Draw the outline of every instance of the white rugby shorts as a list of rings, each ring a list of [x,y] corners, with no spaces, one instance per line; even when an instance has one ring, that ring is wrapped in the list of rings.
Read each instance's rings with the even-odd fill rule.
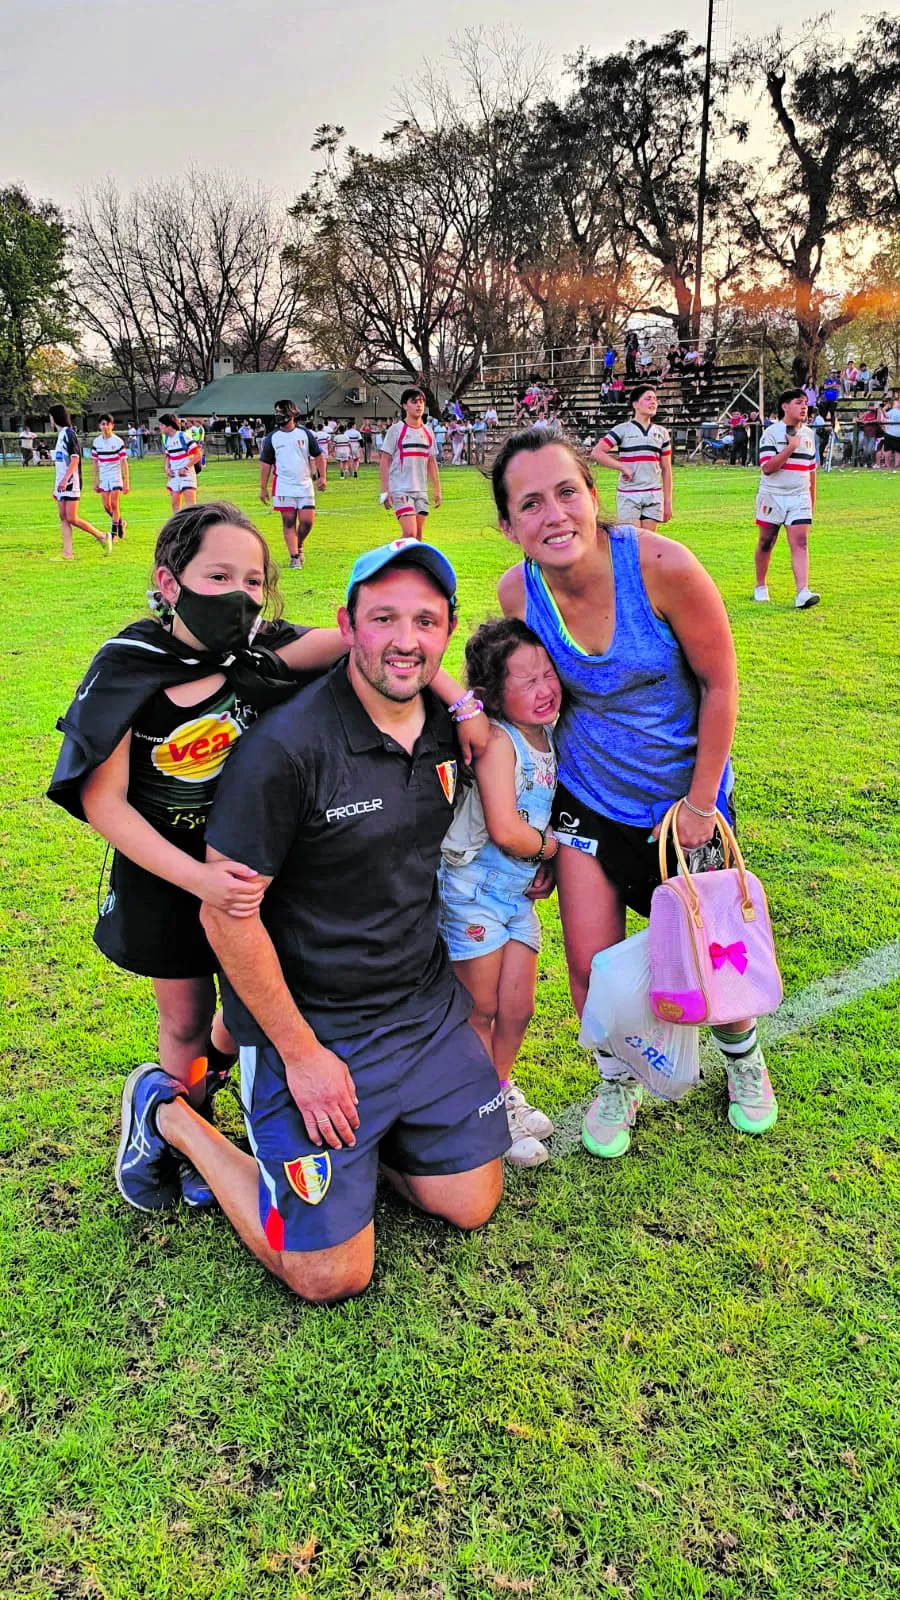
[[[795,491],[786,492],[762,487],[757,494],[755,510],[755,518],[758,523],[787,527],[810,524],[813,519],[811,496],[807,486]]]
[[[315,498],[312,488],[299,494],[282,493],[279,489],[273,499],[273,509],[315,510]]]
[[[118,465],[113,467],[100,467],[98,471],[98,477],[101,492],[108,492],[123,489],[123,481],[121,469]]]
[[[661,489],[649,489],[630,492],[617,491],[617,519],[619,523],[630,524],[643,520],[661,522],[663,514],[663,501]]]

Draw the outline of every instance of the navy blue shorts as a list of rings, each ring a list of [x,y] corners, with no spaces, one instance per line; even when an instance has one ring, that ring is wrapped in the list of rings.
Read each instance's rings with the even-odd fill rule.
[[[390,1015],[370,1034],[349,1040],[330,1038],[321,1041],[346,1063],[355,1083],[360,1121],[355,1146],[336,1149],[313,1145],[286,1082],[284,1065],[274,1046],[243,1046],[240,1051],[241,1092],[250,1143],[258,1165],[260,1220],[272,1249],[310,1252],[342,1244],[366,1227],[373,1217],[379,1162],[406,1175],[437,1176],[468,1172],[502,1156],[510,1145],[506,1112],[493,1063],[468,1021],[472,1001],[455,981],[451,992],[424,1015],[391,1022]]]

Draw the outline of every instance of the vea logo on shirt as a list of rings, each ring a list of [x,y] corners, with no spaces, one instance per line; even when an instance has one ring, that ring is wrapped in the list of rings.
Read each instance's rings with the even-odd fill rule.
[[[241,733],[241,728],[227,712],[193,719],[179,726],[167,739],[156,746],[151,755],[152,766],[168,777],[175,777],[188,783],[201,783],[218,774],[229,752]]]

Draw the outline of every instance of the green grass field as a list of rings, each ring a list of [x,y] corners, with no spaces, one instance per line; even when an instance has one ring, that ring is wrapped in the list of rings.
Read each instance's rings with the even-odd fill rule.
[[[772,1135],[752,1143],[724,1122],[724,1073],[716,1067],[686,1103],[646,1109],[627,1158],[604,1166],[577,1148],[538,1172],[512,1174],[501,1211],[483,1234],[463,1238],[381,1196],[375,1283],[364,1299],[329,1312],[300,1306],[247,1256],[221,1215],[141,1217],[118,1200],[112,1173],[121,1084],[133,1064],[156,1054],[150,985],[104,963],[91,941],[103,844],[42,798],[59,743],[54,727],[95,647],[141,611],[155,534],[167,511],[158,462],[135,464],[127,539],[108,562],[76,531],[76,563],[63,565],[48,471],[0,470],[0,606],[3,612],[3,1100],[0,1115],[0,1595],[43,1600],[283,1600],[483,1600],[505,1594],[560,1598],[895,1600],[900,1572],[898,1456],[900,1170],[897,1105],[900,982],[864,997],[768,1049],[782,1114]],[[754,473],[689,467],[676,471],[676,535],[695,548],[721,587],[734,625],[743,688],[735,757],[744,847],[768,888],[788,994],[900,936],[900,792],[898,635],[900,479],[849,473],[823,479],[812,554],[819,609],[794,613],[786,549],[775,552],[770,608],[751,605]],[[328,489],[303,572],[282,575],[290,619],[331,622],[354,554],[393,535],[372,473]],[[577,1047],[553,902],[547,903],[538,1008],[519,1077],[551,1113],[592,1092],[591,1062]],[[493,609],[493,583],[513,554],[495,530],[483,477],[445,471],[446,502],[429,527],[459,570],[463,623],[448,660],[458,666],[464,633]],[[279,522],[255,501],[256,464],[209,467],[202,493],[233,498],[280,544]]]

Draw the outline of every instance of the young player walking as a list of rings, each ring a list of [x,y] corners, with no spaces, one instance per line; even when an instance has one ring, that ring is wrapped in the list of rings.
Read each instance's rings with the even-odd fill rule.
[[[628,394],[633,417],[610,428],[592,451],[590,459],[601,466],[617,470],[619,474],[617,486],[617,515],[620,523],[633,525],[644,531],[656,531],[658,524],[670,522],[672,515],[672,474],[671,441],[668,431],[654,422],[659,403],[657,391],[651,383],[638,383]]]
[[[179,417],[173,413],[164,413],[158,418],[162,437],[165,477],[173,514],[185,507],[193,506],[196,502],[197,481],[195,468],[201,459],[202,453],[200,446],[189,438],[182,429]]]
[[[421,388],[409,387],[400,394],[404,420],[393,423],[384,438],[379,458],[381,487],[380,502],[386,509],[395,511],[403,536],[422,540],[425,520],[429,513],[429,485],[435,509],[441,505],[441,486],[435,450],[434,434],[424,424],[425,396]]]
[[[121,515],[120,504],[121,496],[130,490],[128,454],[124,441],[114,432],[114,420],[112,414],[106,413],[99,418],[99,433],[92,443],[93,482],[94,492],[100,495],[105,510],[111,521],[111,539],[123,539],[127,524]]]
[[[304,562],[303,546],[315,522],[316,505],[312,474],[314,464],[318,488],[323,493],[326,488],[326,459],[314,434],[306,427],[297,423],[298,409],[290,399],[275,401],[276,426],[264,439],[260,452],[260,501],[268,507],[269,480],[273,472],[272,491],[273,508],[279,511],[291,569],[302,569]]]
[[[808,542],[816,495],[816,449],[814,433],[807,425],[808,402],[804,390],[796,387],[779,395],[777,406],[780,419],[765,429],[760,442],[761,477],[756,503],[756,521],[759,532],[755,554],[756,585],[753,596],[757,603],[769,602],[767,577],[772,554],[781,526],[785,527],[796,590],[794,605],[796,609],[808,609],[820,603],[820,595],[809,587],[809,557]]]
[[[54,451],[55,479],[53,497],[57,504],[62,536],[63,560],[74,560],[72,528],[77,527],[91,534],[109,555],[112,547],[112,536],[104,533],[79,516],[79,503],[82,491],[81,444],[71,425],[71,418],[67,409],[59,403],[49,407],[49,415],[59,430]]]

